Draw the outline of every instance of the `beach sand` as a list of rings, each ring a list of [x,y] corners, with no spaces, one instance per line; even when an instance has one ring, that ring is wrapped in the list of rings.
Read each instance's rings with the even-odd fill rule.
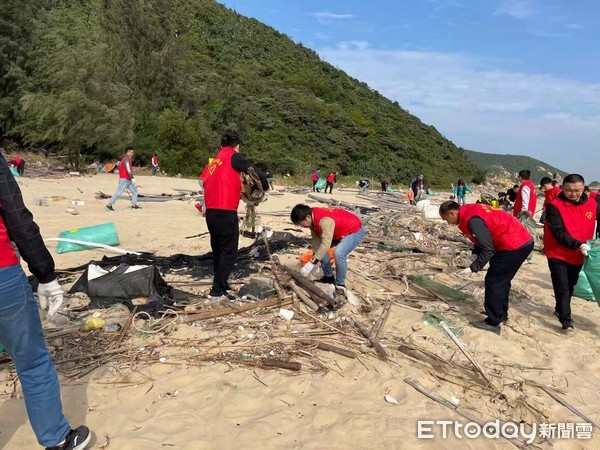
[[[470,412],[485,418],[493,407],[488,397],[464,391],[462,387],[438,380],[427,370],[392,349],[392,359],[386,363],[375,358],[352,360],[331,353],[324,357],[335,370],[322,374],[271,371],[213,363],[192,364],[177,360],[177,353],[168,354],[166,363],[149,366],[138,372],[126,372],[126,384],[112,384],[117,369],[108,364],[77,382],[62,380],[63,410],[73,426],[84,423],[94,431],[93,448],[124,449],[260,449],[269,448],[340,449],[436,449],[440,448],[495,449],[514,448],[507,440],[440,438],[417,440],[417,420],[466,420],[420,393],[402,381],[410,376],[447,398],[455,395]],[[596,303],[573,299],[574,333],[563,334],[553,313],[554,301],[545,256],[537,252],[533,264],[522,267],[512,285],[528,293],[533,300],[512,301],[509,323],[498,336],[465,326],[461,340],[484,366],[496,374],[505,374],[504,385],[524,379],[565,389],[561,397],[596,422],[600,423],[600,378],[599,338],[600,310]],[[122,248],[171,255],[176,253],[199,254],[209,251],[209,236],[188,239],[184,237],[208,231],[204,220],[189,200],[139,204],[144,208],[132,211],[127,200],[118,200],[113,213],[103,210],[107,200],[95,200],[95,191],[113,194],[118,178],[113,173],[90,176],[47,180],[25,178],[18,180],[25,199],[45,237],[56,237],[60,231],[108,222],[115,222]],[[0,372],[0,449],[39,449],[27,419],[24,403],[17,386],[17,398],[10,398],[14,380],[7,378],[7,371]],[[433,327],[423,325],[423,313],[393,306],[385,331],[425,342],[430,336],[442,333]],[[177,193],[173,189],[197,190],[197,181],[177,178],[138,176],[141,194]],[[532,403],[548,413],[548,423],[585,422],[539,390]],[[55,243],[48,243],[58,268],[69,268],[103,257],[103,252],[93,250],[56,255]],[[542,448],[565,449],[600,449],[600,430],[595,429],[591,440],[557,439],[538,445]],[[286,194],[272,197],[258,208],[261,212],[289,212],[295,203],[307,201],[306,195]],[[192,339],[207,336],[201,328],[181,324],[173,336]],[[262,216],[262,223],[274,229],[295,228],[287,217]],[[369,204],[353,192],[335,190],[332,198],[356,204]],[[85,200],[85,206],[76,206],[79,216],[65,213],[72,200]],[[348,284],[352,290],[366,289],[356,276],[349,273]],[[439,349],[447,358],[458,351],[449,340],[446,348]],[[47,197],[49,206],[33,206],[33,198]],[[475,319],[482,305],[468,305]],[[392,395],[399,404],[386,403],[384,395]],[[252,243],[251,239],[241,239],[240,247]],[[473,280],[482,280],[484,273],[471,275]],[[351,269],[357,262],[350,257]]]

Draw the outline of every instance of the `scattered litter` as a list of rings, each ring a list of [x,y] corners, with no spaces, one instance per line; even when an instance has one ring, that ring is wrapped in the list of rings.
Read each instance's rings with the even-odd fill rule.
[[[397,405],[399,404],[397,400],[392,396],[388,394],[387,393],[384,397],[386,402],[392,404]]]

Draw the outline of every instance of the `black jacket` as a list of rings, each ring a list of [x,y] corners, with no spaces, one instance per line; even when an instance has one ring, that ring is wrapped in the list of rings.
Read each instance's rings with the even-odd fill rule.
[[[0,155],[0,212],[10,238],[16,244],[20,254],[27,264],[31,273],[36,276],[40,283],[47,283],[56,279],[55,267],[53,259],[45,245],[37,225],[34,221],[31,212],[25,207],[20,189],[4,158]]]

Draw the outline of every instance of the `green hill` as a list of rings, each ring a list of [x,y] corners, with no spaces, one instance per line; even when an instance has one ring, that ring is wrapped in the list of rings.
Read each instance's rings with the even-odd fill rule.
[[[525,169],[531,171],[531,178],[534,183],[539,182],[543,177],[547,176],[551,177],[556,173],[563,178],[567,173],[544,162],[531,157],[519,155],[501,154],[486,153],[467,150],[464,151],[469,160],[474,163],[477,167],[486,172],[486,176],[491,179],[513,180],[514,182],[518,182],[518,172]]]
[[[318,166],[324,171],[336,170],[345,175],[386,177],[396,182],[406,182],[413,176],[423,172],[428,183],[446,185],[460,177],[470,180],[481,180],[484,174],[466,159],[465,154],[440,133],[366,85],[321,60],[317,54],[262,23],[242,16],[212,0],[133,0],[122,2],[82,0],[75,2],[48,0],[3,0],[0,35],[0,132],[27,144],[49,148],[70,155],[73,161],[79,158],[107,160],[119,156],[127,144],[135,145],[137,161],[147,165],[152,151],[159,154],[162,167],[172,173],[197,174],[217,148],[220,134],[226,128],[238,128],[244,141],[242,151],[261,166],[277,173],[308,173]]]

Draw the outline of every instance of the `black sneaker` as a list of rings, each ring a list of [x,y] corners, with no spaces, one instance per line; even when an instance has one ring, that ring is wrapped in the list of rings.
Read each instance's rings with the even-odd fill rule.
[[[501,330],[501,326],[499,325],[491,325],[489,324],[485,321],[475,321],[469,323],[475,328],[479,329],[492,332],[498,335],[500,335]]]
[[[140,206],[136,205],[132,205],[131,208],[134,209],[142,209]]]
[[[235,295],[231,293],[228,293],[224,295],[225,299],[229,301],[234,302],[238,300],[238,297]]]
[[[91,438],[91,434],[89,429],[85,426],[79,426],[78,428],[72,429],[66,437],[65,442],[61,445],[51,447],[47,447],[46,450],[81,450],[85,449]]]
[[[509,319],[509,318],[507,314],[503,317],[502,321],[503,323],[507,323]],[[483,316],[487,316],[487,314],[485,310],[481,311],[480,310],[480,314],[485,315]]]
[[[332,276],[324,276],[320,279],[315,281],[322,283],[331,284],[335,284],[335,278],[332,274]]]
[[[570,331],[574,330],[574,328],[572,320],[569,320],[562,323],[562,330],[565,331]]]
[[[105,209],[108,211],[114,211],[113,206],[109,204],[107,205],[106,205]]]

